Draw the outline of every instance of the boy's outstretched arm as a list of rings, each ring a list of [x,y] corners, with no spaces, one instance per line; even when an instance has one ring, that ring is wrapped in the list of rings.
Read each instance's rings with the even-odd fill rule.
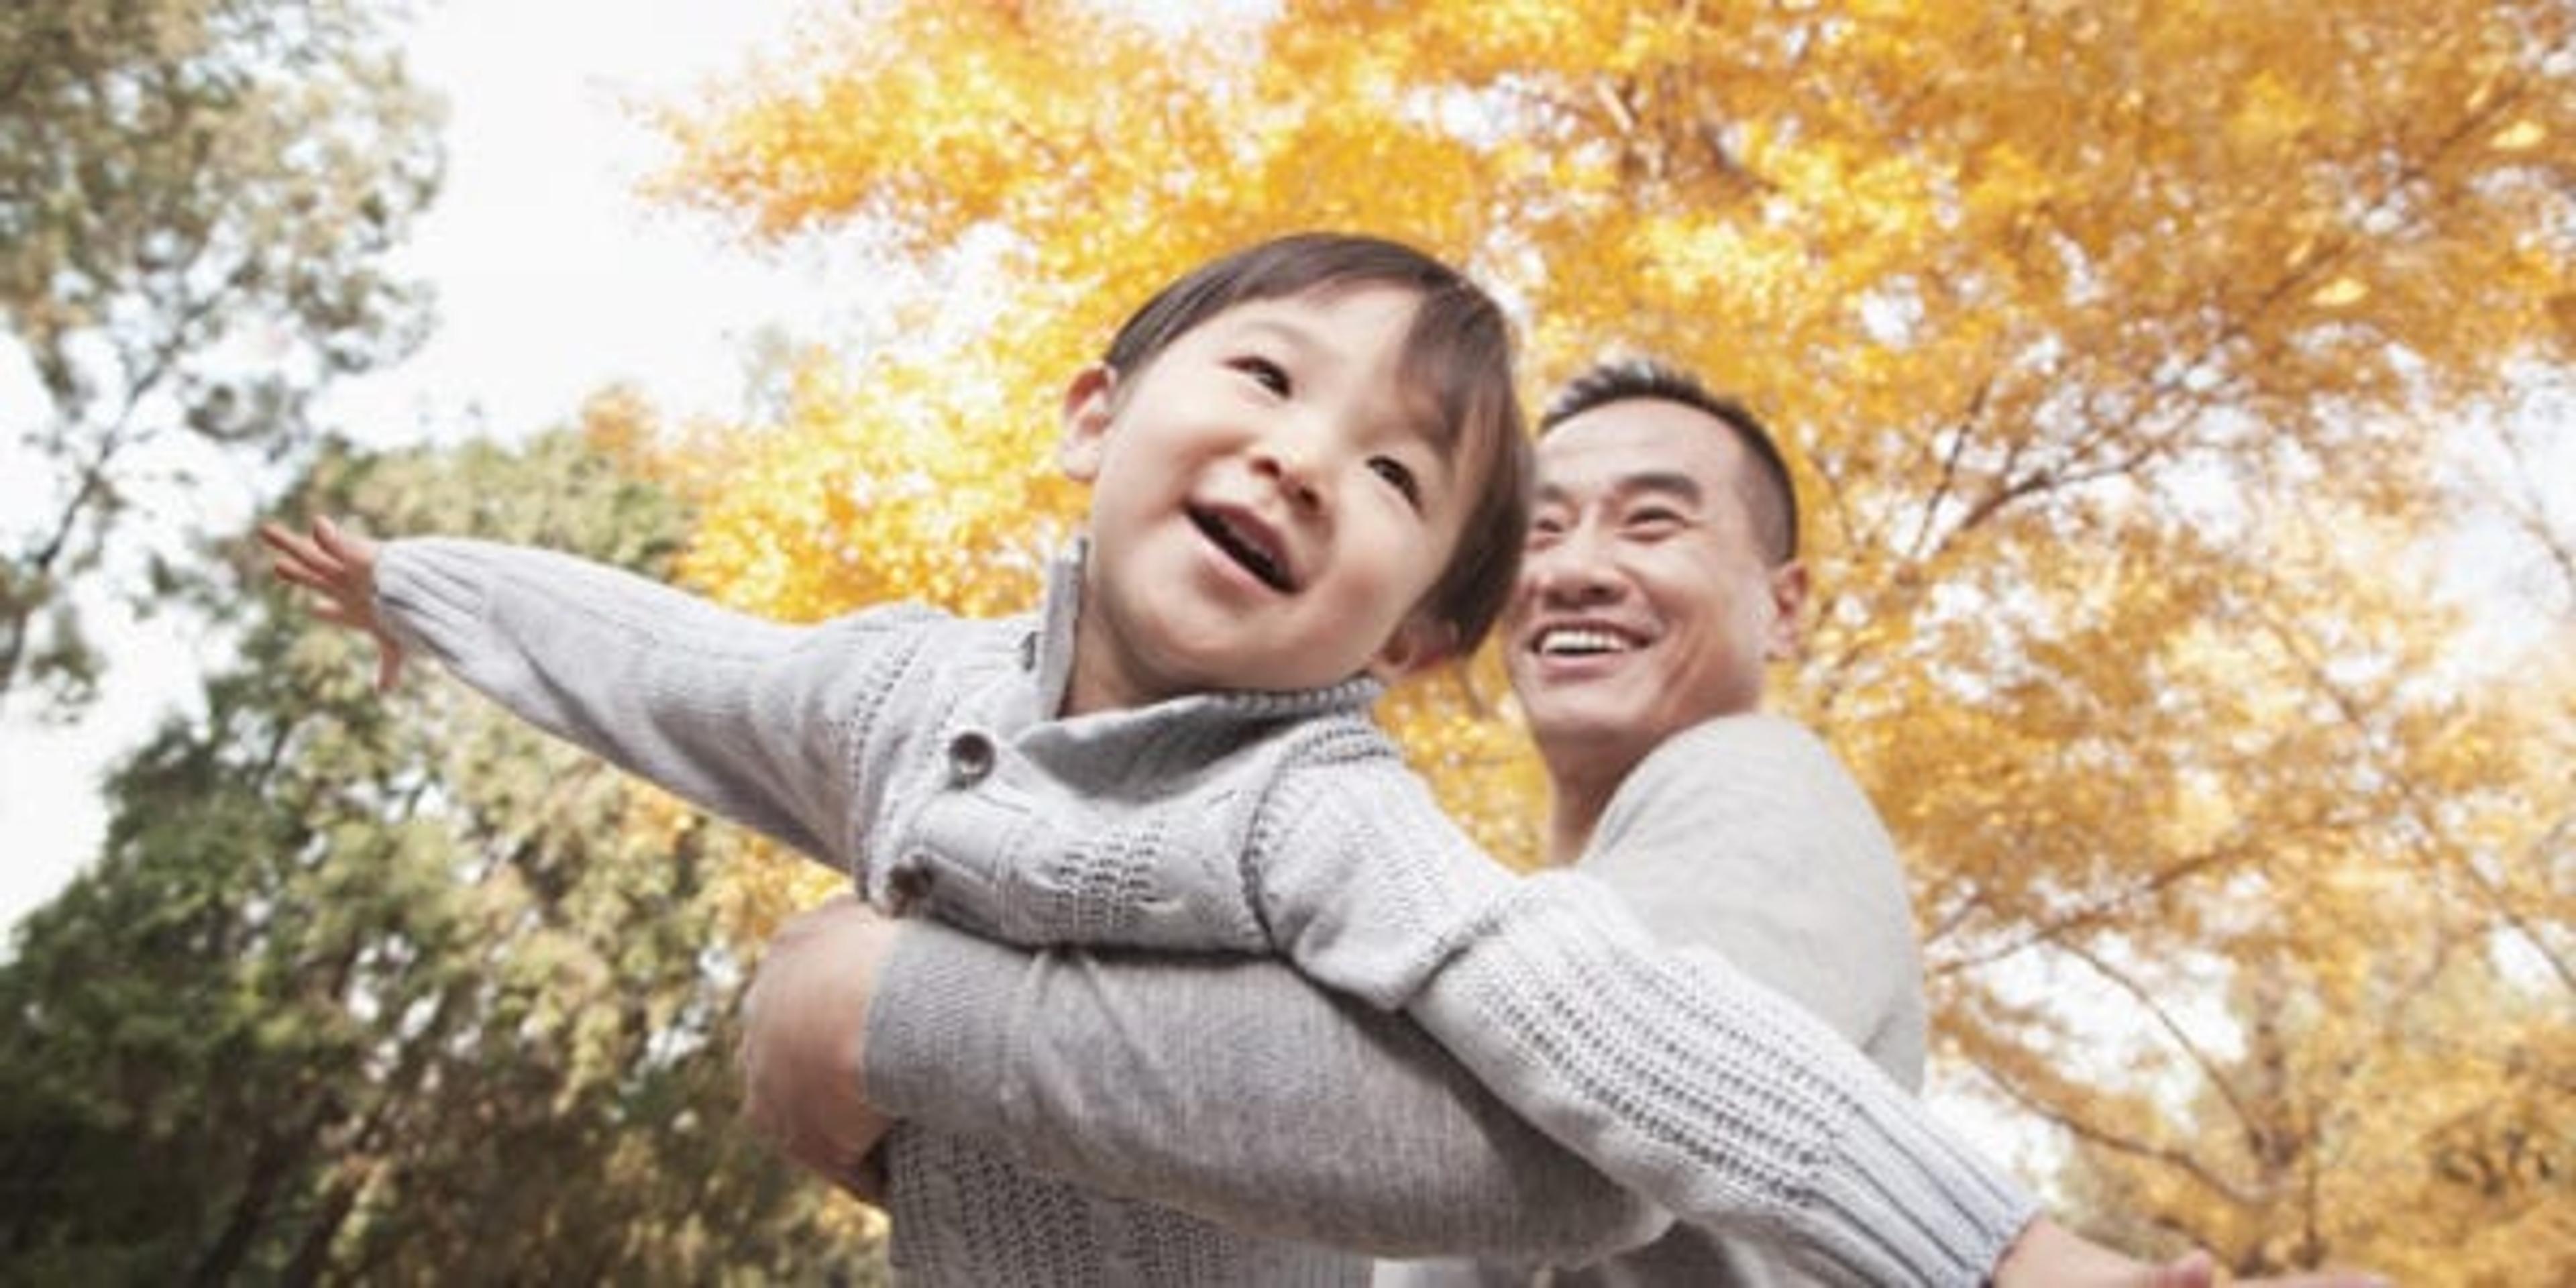
[[[375,634],[389,655],[379,675],[390,678],[399,657],[422,653],[508,711],[702,808],[753,827],[819,860],[858,873],[864,837],[858,826],[900,737],[876,737],[881,694],[935,628],[935,614],[898,605],[810,626],[792,626],[750,616],[622,570],[546,550],[448,538],[407,539],[375,545],[324,522],[308,537],[282,529],[264,532],[282,578],[322,595],[319,616]]]
[[[379,690],[389,690],[398,679],[404,654],[401,644],[386,628],[375,611],[376,544],[364,537],[344,530],[325,517],[315,519],[307,535],[273,522],[261,524],[259,536],[272,552],[272,570],[280,579],[313,591],[321,597],[312,610],[320,619],[367,633],[377,644],[379,661],[376,683]]]

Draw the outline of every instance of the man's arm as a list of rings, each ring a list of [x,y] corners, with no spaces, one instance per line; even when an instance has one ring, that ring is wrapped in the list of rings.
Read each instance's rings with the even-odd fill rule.
[[[1410,1022],[1321,989],[1273,959],[1027,951],[987,943],[933,922],[905,922],[879,978],[863,1050],[867,1096],[885,1114],[999,1144],[1024,1163],[1092,1188],[1155,1201],[1249,1231],[1391,1256],[1485,1249],[1541,1260],[1586,1261],[1653,1238],[1667,1220],[1539,1133],[1470,1078]]]
[[[1575,1264],[1635,1244],[1662,1221],[1501,1104],[1410,1023],[1325,991],[1272,962],[1008,952],[939,927],[919,926],[885,973],[870,1020],[867,1084],[882,1110],[950,1131],[995,1138],[1030,1163],[1084,1184],[1152,1199],[1244,1228],[1394,1255],[1448,1252]],[[1892,848],[1865,800],[1817,740],[1786,720],[1748,718],[1704,727],[1649,759],[1619,795],[1585,867],[1664,916],[1654,928],[1694,947],[1763,944],[1762,938],[1737,939],[1735,904],[1770,888],[1773,916],[1798,925],[1802,950],[1768,977],[1797,997],[1828,990],[1863,999],[1824,1008],[1857,1043],[1885,1023],[1889,993],[1913,986],[1912,952]],[[1867,970],[1836,969],[1817,947],[1841,942],[1856,923],[1897,942],[1875,945]],[[1866,915],[1833,905],[1834,881],[1817,886],[1816,868],[1876,873]],[[1788,896],[1792,875],[1810,887],[1805,898]]]
[[[882,1202],[882,1178],[870,1158],[893,1112],[943,1134],[964,1134],[1088,1188],[1158,1201],[1250,1232],[1393,1255],[1486,1248],[1531,1259],[1581,1261],[1651,1239],[1666,1219],[1540,1136],[1471,1082],[1406,1022],[1352,1006],[1268,959],[1100,958],[995,945],[931,920],[895,920],[846,895],[797,917],[770,943],[745,1002],[746,1117],[791,1157],[867,1201]],[[1236,1097],[1211,1093],[1213,1063],[1263,1069]]]

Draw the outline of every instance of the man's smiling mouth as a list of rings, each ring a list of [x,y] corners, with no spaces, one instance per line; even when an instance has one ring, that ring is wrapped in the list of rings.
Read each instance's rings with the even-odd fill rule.
[[[1538,655],[1551,657],[1590,656],[1631,651],[1639,645],[1626,636],[1603,629],[1583,627],[1556,627],[1543,630],[1533,640],[1532,651]]]
[[[1282,594],[1294,593],[1295,585],[1284,554],[1276,548],[1276,536],[1256,521],[1229,512],[1193,506],[1188,509],[1189,518],[1210,541],[1258,580]]]

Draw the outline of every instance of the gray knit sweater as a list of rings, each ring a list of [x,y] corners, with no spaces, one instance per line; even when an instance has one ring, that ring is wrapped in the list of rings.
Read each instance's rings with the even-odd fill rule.
[[[1830,1030],[1710,956],[1671,956],[1605,892],[1578,874],[1510,875],[1454,829],[1367,714],[1378,688],[1367,679],[1299,694],[1197,694],[1139,709],[1057,719],[1069,667],[1079,567],[1059,560],[1039,615],[986,622],[897,605],[802,628],[751,619],[626,574],[556,555],[455,540],[394,542],[378,566],[379,606],[398,635],[513,711],[685,797],[849,871],[870,899],[1022,945],[1073,943],[1282,954],[1321,984],[1404,1013],[1532,1122],[1681,1219],[1785,1243],[1827,1276],[1873,1283],[1978,1283],[2034,1207],[2010,1180],[1928,1121],[1918,1106]],[[912,1281],[938,1284],[1332,1282],[1361,1272],[1355,1258],[1236,1237],[1191,1219],[1028,1176],[968,1145],[910,1133],[890,1153],[899,1267]]]
[[[879,971],[868,1018],[866,1085],[876,1105],[912,1123],[966,1135],[1050,1174],[1176,1206],[1229,1226],[1409,1258],[1378,1267],[1377,1288],[1735,1286],[1817,1282],[1777,1265],[1775,1252],[1682,1225],[1645,1247],[1635,1246],[1665,1219],[1527,1125],[1404,1018],[1320,989],[1281,960],[1088,949],[1022,950],[923,921],[905,932]],[[1716,719],[1667,740],[1623,779],[1576,865],[1611,889],[1669,944],[1715,950],[1832,1025],[1907,1088],[1920,1083],[1926,1031],[1919,961],[1900,860],[1866,797],[1822,742],[1789,720],[1750,714]],[[1477,1261],[1410,1259],[1475,1249]]]

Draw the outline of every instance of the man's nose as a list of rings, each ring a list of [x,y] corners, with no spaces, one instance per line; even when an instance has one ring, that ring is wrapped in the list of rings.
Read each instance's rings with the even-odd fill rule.
[[[1619,584],[1609,545],[1590,524],[1575,526],[1524,555],[1522,576],[1528,590],[1546,602],[1562,604],[1598,603],[1616,596]]]

